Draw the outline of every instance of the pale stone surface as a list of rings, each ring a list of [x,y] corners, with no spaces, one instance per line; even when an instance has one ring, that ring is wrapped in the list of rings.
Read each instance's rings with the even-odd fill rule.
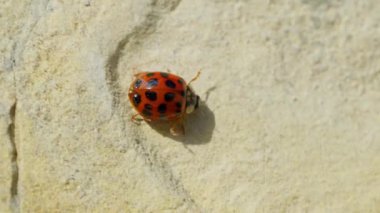
[[[0,170],[0,210],[5,211],[38,212],[71,211],[106,212],[172,212],[376,212],[380,211],[380,79],[380,6],[376,0],[331,2],[322,0],[285,1],[169,0],[119,1],[73,1],[42,0],[30,2],[1,1],[1,23],[2,27],[0,83]],[[200,68],[203,75],[192,85],[206,103],[186,121],[186,138],[174,138],[169,136],[164,126],[136,125],[129,121],[133,112],[125,95],[135,69],[144,70],[170,70],[190,80]]]

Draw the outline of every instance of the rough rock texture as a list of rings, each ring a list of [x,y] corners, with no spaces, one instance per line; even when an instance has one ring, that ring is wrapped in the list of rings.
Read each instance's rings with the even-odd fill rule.
[[[377,0],[357,1],[295,0],[235,0],[143,0],[139,1],[101,0],[62,1],[58,0],[14,1],[0,0],[0,211],[6,212],[202,212],[380,212],[380,5]],[[135,69],[140,70],[171,70],[187,79],[191,79],[200,68],[203,75],[192,85],[204,101],[198,111],[187,119],[185,137],[176,138],[169,136],[164,125],[136,125],[129,121],[133,111],[125,95]]]

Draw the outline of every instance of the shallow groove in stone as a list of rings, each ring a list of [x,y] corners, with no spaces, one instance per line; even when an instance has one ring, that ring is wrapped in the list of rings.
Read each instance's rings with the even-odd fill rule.
[[[170,166],[160,158],[157,151],[151,147],[147,147],[140,139],[135,139],[134,147],[137,152],[142,156],[146,164],[149,165],[151,171],[161,183],[167,187],[167,189],[174,193],[183,198],[184,203],[186,203],[190,205],[200,211],[200,207],[196,203],[189,193],[185,188],[181,182],[181,181],[176,178],[171,170]]]
[[[160,159],[156,151],[151,147],[149,147],[139,139],[136,139],[135,148],[141,157],[142,156],[146,163],[150,168],[152,172],[156,175],[157,179],[167,186],[169,190],[182,197],[183,197],[184,201],[185,202],[193,206],[197,207],[194,201],[179,180],[175,178],[171,169],[167,164]],[[176,0],[172,1],[160,1],[156,0],[152,2],[152,9],[151,13],[147,15],[146,23],[141,26],[140,30],[136,31],[136,35],[140,35],[139,38],[145,38],[148,35],[154,32],[158,21],[161,18],[160,15],[172,11],[179,5],[180,1]],[[141,34],[143,34],[146,36],[141,37]]]
[[[161,16],[174,10],[177,8],[181,1],[182,0],[154,0],[150,3],[152,10],[147,14],[143,23],[137,26],[119,42],[113,54],[108,59],[106,65],[106,78],[108,86],[113,98],[112,102],[113,110],[117,109],[120,102],[120,92],[119,75],[117,70],[120,59],[125,48],[128,45],[130,52],[145,38],[155,32],[158,22],[161,18]],[[158,157],[157,151],[152,147],[148,147],[141,139],[141,134],[136,133],[136,138],[133,147],[144,160],[151,170],[157,177],[157,179],[167,185],[168,189],[174,193],[182,197],[184,202],[198,209],[200,209],[186,190],[179,180],[175,178],[169,166]],[[119,109],[119,114],[123,116],[123,111]],[[126,127],[125,122],[123,119],[124,127]],[[135,128],[131,130],[137,131]]]
[[[109,88],[112,94],[113,99],[112,101],[112,105],[114,109],[119,105],[120,101],[120,97],[119,74],[117,70],[122,53],[127,45],[133,41],[132,45],[140,43],[143,39],[155,32],[157,24],[163,14],[167,13],[174,10],[179,4],[181,0],[168,0],[164,1],[154,0],[151,3],[151,10],[146,16],[145,20],[141,24],[136,26],[132,29],[131,33],[127,34],[118,44],[115,50],[107,60],[106,69],[106,80]]]

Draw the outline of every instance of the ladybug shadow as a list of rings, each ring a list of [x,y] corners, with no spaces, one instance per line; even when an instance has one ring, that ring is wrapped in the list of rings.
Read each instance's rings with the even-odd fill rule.
[[[208,107],[204,102],[201,102],[198,109],[191,113],[186,116],[184,123],[185,133],[184,135],[176,136],[171,135],[169,130],[170,130],[171,125],[165,122],[159,122],[147,123],[159,133],[164,136],[185,144],[190,145],[196,145],[203,144],[207,143],[211,141],[212,136],[215,126],[215,118],[214,114]]]

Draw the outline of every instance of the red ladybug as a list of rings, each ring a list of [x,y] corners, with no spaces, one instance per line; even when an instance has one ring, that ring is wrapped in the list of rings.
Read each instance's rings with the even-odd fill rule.
[[[193,90],[190,86],[190,83],[197,79],[200,75],[200,71],[188,84],[181,77],[167,72],[142,72],[135,75],[135,80],[131,83],[128,96],[131,103],[138,112],[139,113],[131,117],[133,121],[140,121],[136,117],[140,114],[145,121],[149,122],[159,120],[171,121],[172,125],[170,132],[174,135],[184,134],[183,120],[185,115],[190,113],[199,107],[199,96],[195,94]]]

